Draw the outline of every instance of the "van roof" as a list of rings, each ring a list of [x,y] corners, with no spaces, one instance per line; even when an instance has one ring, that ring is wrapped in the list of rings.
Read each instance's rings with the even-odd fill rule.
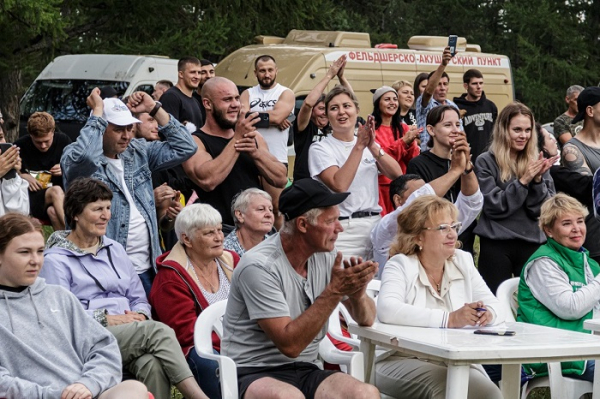
[[[142,66],[148,61],[152,64],[159,59],[161,62],[177,64],[177,60],[172,60],[167,57],[157,56],[129,55],[97,54],[79,54],[75,55],[68,55],[56,57],[53,61],[48,64],[38,77],[38,79],[87,79],[113,81],[129,81]]]
[[[297,45],[251,45],[236,50],[216,65],[216,76],[226,76],[231,80],[235,82],[238,86],[247,87],[255,86],[257,83],[254,73],[254,62],[257,57],[264,54],[268,54],[276,60],[278,71],[277,82],[287,87],[293,86],[295,78],[304,74],[303,69],[313,67],[311,61],[314,57],[322,54],[326,49],[319,47],[305,47]]]
[[[434,70],[441,60],[440,51],[405,49],[391,49],[303,46],[296,44],[262,44],[245,46],[233,52],[216,65],[216,76],[225,76],[235,82],[238,86],[245,87],[255,86],[257,82],[254,73],[254,60],[261,55],[268,54],[276,60],[278,71],[277,82],[287,87],[294,87],[296,82],[304,76],[329,65],[343,54],[347,54],[349,62],[357,62],[372,66],[379,65],[385,69],[389,68],[394,64],[406,64],[407,68],[412,68],[416,65],[424,66],[427,70]],[[480,68],[484,74],[489,67],[496,68],[502,66],[510,70],[510,61],[505,55],[485,54],[469,51],[464,51],[464,46],[462,51],[452,60],[451,65],[459,66],[465,70],[471,68]]]

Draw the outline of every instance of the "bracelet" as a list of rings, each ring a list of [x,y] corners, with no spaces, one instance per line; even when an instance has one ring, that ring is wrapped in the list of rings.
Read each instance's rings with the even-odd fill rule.
[[[470,160],[469,165],[471,166],[470,169],[465,169],[463,173],[463,175],[467,175],[473,172],[474,168],[474,166]]]
[[[158,100],[157,102],[156,100],[154,108],[149,112],[149,116],[152,117],[154,117],[158,111],[162,106],[162,102],[161,104]]]

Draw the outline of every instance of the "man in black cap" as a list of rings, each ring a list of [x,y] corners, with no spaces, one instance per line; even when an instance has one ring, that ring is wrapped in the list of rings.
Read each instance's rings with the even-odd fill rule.
[[[341,301],[360,325],[372,325],[375,318],[374,301],[366,295],[366,287],[377,271],[377,263],[359,258],[342,262],[342,254],[334,249],[337,236],[343,229],[338,220],[339,214],[338,206],[350,193],[332,193],[323,183],[310,179],[300,179],[281,193],[280,208],[286,220],[280,233],[273,235],[245,254],[234,272],[224,322],[222,351],[236,362],[238,373],[239,396],[246,399],[261,398],[311,397],[352,398],[379,398],[378,390],[373,386],[358,381],[346,374],[321,370],[315,365],[320,341],[325,338],[330,314]]]

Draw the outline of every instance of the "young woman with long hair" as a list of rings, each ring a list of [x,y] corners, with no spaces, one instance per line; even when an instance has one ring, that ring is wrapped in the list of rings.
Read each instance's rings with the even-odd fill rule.
[[[508,105],[501,111],[494,126],[490,149],[477,158],[475,170],[484,199],[482,214],[475,231],[480,237],[479,271],[494,293],[501,282],[514,276],[519,276],[523,266],[529,257],[546,239],[537,222],[542,204],[545,200],[555,194],[555,188],[549,170],[557,157],[545,158],[538,150],[537,136],[534,129],[535,122],[532,111],[523,104],[516,102]]]
[[[398,94],[395,89],[389,86],[383,86],[376,90],[373,96],[373,104],[374,106],[372,114],[375,122],[375,140],[387,154],[391,155],[398,163],[402,169],[402,173],[405,173],[409,161],[420,153],[416,140],[418,134],[416,126],[409,127],[402,121],[401,110]],[[394,208],[389,198],[389,187],[391,180],[384,175],[380,174],[378,178],[379,188],[379,204],[383,207],[382,215],[392,212]]]

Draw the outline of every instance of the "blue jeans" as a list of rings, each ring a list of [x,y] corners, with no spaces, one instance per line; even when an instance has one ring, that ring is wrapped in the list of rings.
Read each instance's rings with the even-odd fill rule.
[[[152,267],[145,272],[138,274],[138,275],[142,283],[145,292],[147,297],[149,297],[149,296],[153,281],[156,275],[156,273]]]
[[[581,375],[573,375],[571,374],[567,375],[567,377],[585,381],[594,382],[595,361],[593,360],[589,360],[591,361],[587,361],[586,368],[583,374]]]
[[[211,399],[219,399],[222,397],[220,384],[220,380],[218,374],[218,362],[200,357],[195,350],[195,348],[192,348],[187,358],[187,362],[196,380],[205,394]],[[213,349],[214,354],[218,354],[218,352]]]

